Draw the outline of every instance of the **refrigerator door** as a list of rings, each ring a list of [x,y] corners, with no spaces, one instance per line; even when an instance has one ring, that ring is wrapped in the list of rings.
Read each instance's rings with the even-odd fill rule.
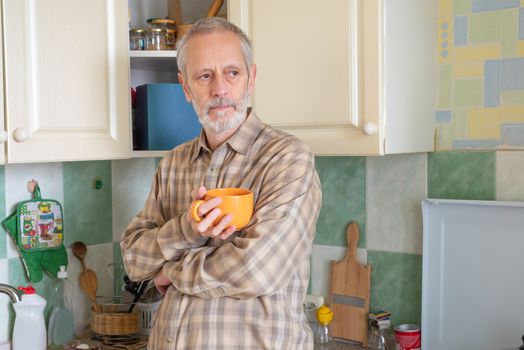
[[[524,203],[516,202],[441,200],[428,199],[422,201],[423,219],[423,274],[422,297],[422,349],[439,350],[458,349],[462,350],[475,349],[505,349],[518,347],[522,344],[521,337],[524,332]]]

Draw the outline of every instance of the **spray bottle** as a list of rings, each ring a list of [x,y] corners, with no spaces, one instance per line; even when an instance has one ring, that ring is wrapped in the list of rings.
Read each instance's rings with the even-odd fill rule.
[[[65,344],[73,340],[74,336],[73,298],[74,294],[74,287],[72,283],[68,278],[68,274],[66,270],[66,266],[61,265],[56,278],[50,285],[49,291],[51,312],[50,315],[48,327],[48,344],[61,345]]]
[[[38,295],[33,287],[30,285],[27,287],[18,287],[23,293],[21,301],[13,304],[16,315],[14,325],[12,341],[13,350],[46,350],[46,331],[44,315],[44,311],[46,303],[45,299]]]

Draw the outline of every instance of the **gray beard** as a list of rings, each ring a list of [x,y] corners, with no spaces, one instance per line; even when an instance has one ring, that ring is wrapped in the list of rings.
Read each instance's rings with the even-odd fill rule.
[[[238,104],[233,100],[221,97],[208,101],[202,106],[198,106],[194,98],[192,99],[192,103],[201,124],[206,129],[211,130],[216,133],[219,134],[232,129],[236,128],[242,124],[246,117],[249,97],[247,89],[243,94],[240,104]],[[217,118],[211,119],[209,115],[209,110],[214,107],[225,105],[230,106],[236,109],[231,119],[225,119],[225,112],[219,112],[216,114]]]

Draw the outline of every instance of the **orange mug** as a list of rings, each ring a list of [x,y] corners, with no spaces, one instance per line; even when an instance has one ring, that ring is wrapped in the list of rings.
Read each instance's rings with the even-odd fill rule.
[[[232,220],[228,226],[234,225],[238,231],[239,230],[246,226],[252,217],[254,204],[254,196],[252,191],[241,188],[218,188],[208,190],[204,197],[204,200],[198,200],[194,201],[191,207],[191,214],[195,221],[199,222],[203,219],[198,215],[197,211],[200,205],[211,198],[218,197],[222,198],[222,203],[216,208],[220,209],[221,213],[213,223],[215,225],[227,214],[232,214]]]

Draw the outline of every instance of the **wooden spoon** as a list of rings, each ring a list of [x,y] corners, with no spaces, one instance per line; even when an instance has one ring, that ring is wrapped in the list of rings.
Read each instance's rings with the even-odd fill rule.
[[[96,295],[98,286],[98,282],[97,277],[94,271],[90,269],[86,268],[85,261],[84,261],[87,251],[87,246],[82,242],[78,241],[74,242],[71,248],[74,255],[79,259],[82,266],[82,271],[79,276],[80,285],[83,290],[89,298],[92,304],[94,311],[99,312],[101,311],[101,307],[97,304],[96,299]]]

